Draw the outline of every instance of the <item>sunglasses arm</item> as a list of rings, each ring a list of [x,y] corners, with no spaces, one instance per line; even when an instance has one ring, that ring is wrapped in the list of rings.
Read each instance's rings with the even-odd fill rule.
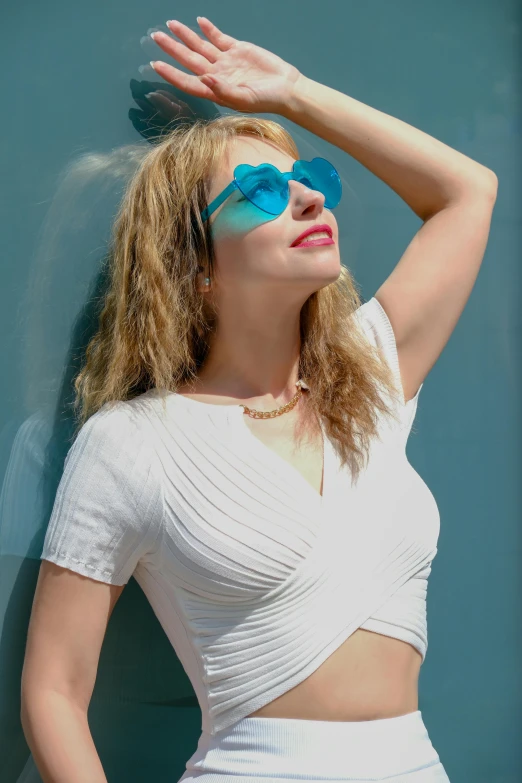
[[[211,215],[228,197],[234,190],[238,188],[237,181],[234,179],[201,213],[202,220],[206,221]]]

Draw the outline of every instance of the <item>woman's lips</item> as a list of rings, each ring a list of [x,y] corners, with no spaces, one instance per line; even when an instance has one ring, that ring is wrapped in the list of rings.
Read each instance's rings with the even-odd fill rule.
[[[325,224],[317,224],[307,228],[292,242],[291,247],[293,247],[302,242],[309,241],[315,241],[310,238],[310,240],[307,240],[307,238],[319,234],[317,233],[326,234],[331,240],[333,235],[332,230],[329,225]]]
[[[293,246],[293,248],[297,248],[308,247],[319,245],[326,245],[335,244],[334,240],[328,237],[325,237],[314,240],[309,240],[311,241],[304,240],[298,244]]]

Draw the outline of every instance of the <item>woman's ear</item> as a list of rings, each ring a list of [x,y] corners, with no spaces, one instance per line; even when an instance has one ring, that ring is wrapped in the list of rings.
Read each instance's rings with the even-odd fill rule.
[[[198,292],[202,293],[206,293],[210,291],[211,287],[211,282],[210,273],[205,271],[201,268],[197,275],[197,282],[196,284]]]

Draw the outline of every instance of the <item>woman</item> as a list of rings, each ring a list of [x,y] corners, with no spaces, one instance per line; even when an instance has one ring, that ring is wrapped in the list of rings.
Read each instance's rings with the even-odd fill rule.
[[[155,43],[195,75],[157,61],[153,66],[163,78],[189,93],[246,113],[177,129],[150,150],[128,188],[115,224],[111,281],[100,323],[76,383],[80,430],[67,458],[48,528],[29,632],[22,684],[24,730],[44,780],[76,780],[79,768],[92,783],[106,780],[88,730],[87,713],[106,623],[131,574],[138,580],[191,679],[202,709],[202,734],[182,780],[206,783],[229,780],[332,780],[449,781],[418,710],[418,674],[427,648],[425,596],[439,533],[439,514],[431,492],[406,460],[405,449],[424,380],[446,344],[469,297],[485,251],[497,185],[494,173],[418,130],[309,79],[269,51],[227,35],[201,17],[204,40],[178,22],[167,23],[180,41],[155,33]],[[335,167],[322,158],[302,162],[290,136],[278,123],[250,115],[257,112],[280,113],[349,153],[396,191],[424,223],[377,295],[362,305],[350,273],[341,265],[335,209],[343,193]]]

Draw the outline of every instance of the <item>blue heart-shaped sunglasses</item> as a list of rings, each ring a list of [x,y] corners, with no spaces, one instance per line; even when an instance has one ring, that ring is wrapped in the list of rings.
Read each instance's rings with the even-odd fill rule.
[[[281,215],[289,201],[289,193],[288,180],[297,180],[313,190],[321,192],[325,197],[325,206],[331,210],[339,204],[342,193],[342,185],[338,172],[330,162],[320,157],[316,157],[311,161],[296,160],[290,172],[281,173],[273,164],[263,163],[255,167],[248,164],[240,164],[234,168],[234,179],[200,214],[205,222],[235,189],[239,189],[244,196],[258,208],[272,215]]]

